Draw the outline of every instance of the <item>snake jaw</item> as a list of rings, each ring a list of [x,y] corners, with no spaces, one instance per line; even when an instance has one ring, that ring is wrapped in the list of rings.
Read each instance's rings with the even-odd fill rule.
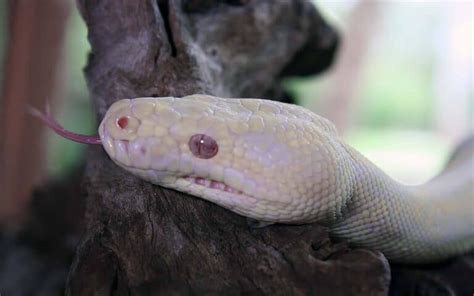
[[[244,192],[231,187],[221,182],[216,181],[199,177],[180,177],[176,179],[174,183],[169,185],[170,186],[164,185],[164,186],[193,195],[214,203],[233,211],[241,215],[258,219],[262,214],[257,212],[258,210],[258,199],[248,195]]]
[[[190,177],[185,177],[185,179],[198,185],[200,185],[208,188],[227,192],[235,194],[242,194],[243,192],[225,184],[225,183],[217,181],[199,177],[194,177],[188,176]]]

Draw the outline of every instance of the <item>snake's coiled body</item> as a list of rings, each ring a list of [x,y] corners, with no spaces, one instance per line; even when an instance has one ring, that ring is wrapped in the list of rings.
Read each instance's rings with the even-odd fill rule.
[[[319,222],[329,226],[332,234],[356,245],[381,250],[389,259],[404,262],[425,262],[442,259],[467,250],[474,246],[474,224],[473,161],[471,155],[426,185],[410,187],[397,183],[340,139],[334,126],[327,120],[301,107],[270,101],[255,99],[223,99],[200,94],[181,98],[144,98],[118,101],[110,107],[98,131],[106,151],[117,164],[136,175],[156,184],[192,194],[220,205],[242,215],[262,221],[293,224]]]

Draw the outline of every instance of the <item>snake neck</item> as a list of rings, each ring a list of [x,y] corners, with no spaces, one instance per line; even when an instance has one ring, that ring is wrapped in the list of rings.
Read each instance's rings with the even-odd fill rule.
[[[419,263],[443,259],[452,255],[466,251],[474,246],[474,214],[473,178],[472,173],[465,172],[473,167],[468,164],[458,168],[451,169],[424,185],[418,186],[405,186],[392,179],[362,155],[349,146],[343,146],[352,159],[353,181],[352,195],[342,218],[331,226],[331,233],[334,237],[343,239],[354,245],[382,251],[389,260],[401,262]]]

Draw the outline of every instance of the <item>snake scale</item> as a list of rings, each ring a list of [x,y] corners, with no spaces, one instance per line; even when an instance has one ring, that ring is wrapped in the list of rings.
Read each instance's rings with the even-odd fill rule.
[[[65,130],[48,115],[35,113],[59,134],[76,141],[102,145],[109,156],[116,164],[133,174],[155,184],[191,194],[219,205],[241,215],[268,223],[302,224],[316,222],[327,226],[332,236],[343,239],[356,246],[380,250],[389,259],[396,262],[421,263],[438,261],[474,248],[474,163],[472,150],[460,161],[454,161],[439,175],[424,185],[416,186],[405,186],[392,179],[340,138],[334,125],[329,121],[300,106],[259,99],[226,99],[203,95],[192,95],[180,98],[167,97],[126,99],[115,102],[107,111],[99,129],[99,138],[77,135]]]

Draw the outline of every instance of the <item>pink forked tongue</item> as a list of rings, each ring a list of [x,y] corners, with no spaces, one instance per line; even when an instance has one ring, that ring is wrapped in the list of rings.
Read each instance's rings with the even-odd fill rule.
[[[78,134],[67,130],[60,125],[51,115],[47,107],[45,113],[43,113],[34,107],[28,106],[29,112],[40,120],[57,134],[64,138],[68,139],[75,142],[86,144],[101,145],[102,143],[100,137],[97,135],[93,136],[85,135]]]

